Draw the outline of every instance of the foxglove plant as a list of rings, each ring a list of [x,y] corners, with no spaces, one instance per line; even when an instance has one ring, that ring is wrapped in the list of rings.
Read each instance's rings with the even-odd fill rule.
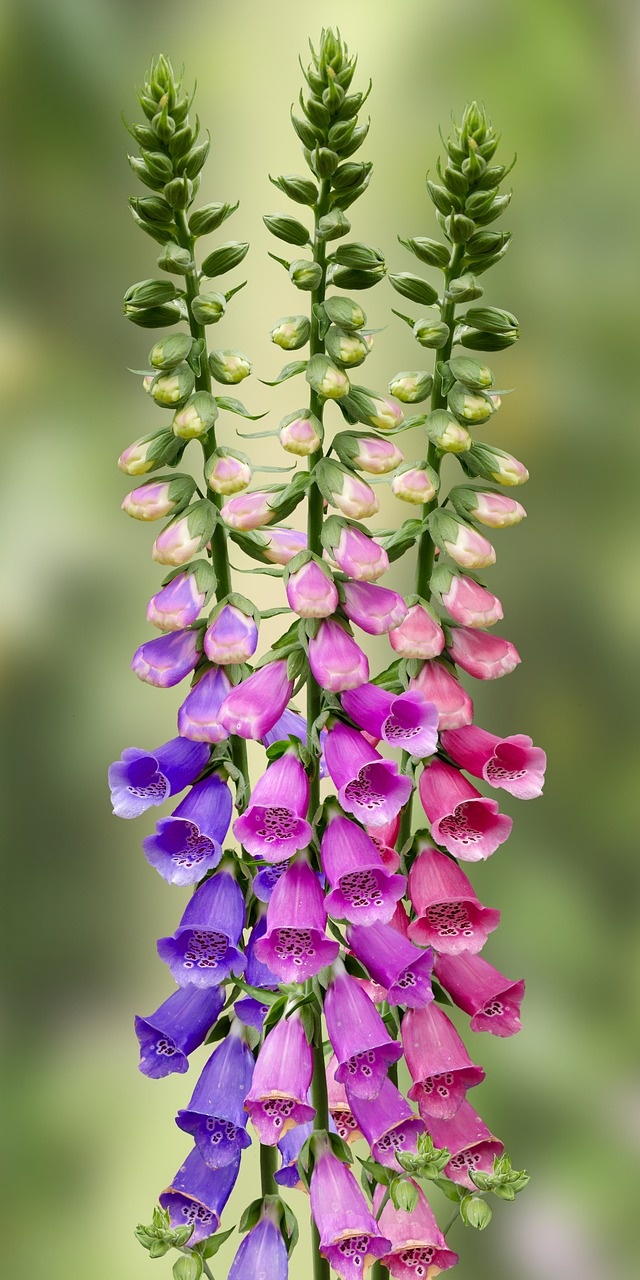
[[[503,617],[502,604],[477,576],[497,555],[484,531],[516,524],[525,509],[499,489],[528,479],[523,463],[471,434],[490,423],[501,402],[483,353],[505,349],[519,337],[514,315],[480,304],[480,278],[507,250],[510,235],[491,228],[511,199],[498,191],[509,169],[493,161],[499,140],[482,109],[467,107],[428,186],[442,236],[400,239],[409,252],[442,275],[441,286],[404,270],[387,278],[423,315],[400,315],[422,347],[436,351],[434,369],[398,372],[384,397],[355,380],[374,343],[359,295],[385,278],[384,253],[350,236],[349,210],[370,184],[371,164],[355,159],[370,126],[358,118],[369,92],[351,91],[356,59],[330,29],[311,53],[299,115],[291,116],[310,174],[271,178],[280,193],[308,212],[305,222],[286,211],[265,215],[267,230],[292,249],[291,259],[271,254],[309,304],[274,321],[270,341],[285,352],[307,350],[265,385],[299,379],[305,387],[278,426],[255,434],[277,439],[285,465],[259,469],[236,445],[229,416],[256,417],[229,390],[251,375],[252,363],[242,351],[211,346],[206,336],[243,284],[224,288],[221,280],[244,260],[249,244],[229,240],[200,255],[200,239],[218,230],[238,207],[222,202],[193,207],[208,150],[189,114],[191,102],[165,57],[156,60],[139,95],[144,121],[129,128],[141,153],[129,162],[147,191],[130,202],[134,220],[160,247],[159,277],[135,283],[125,294],[125,315],[141,328],[172,330],[155,342],[142,375],[144,393],[172,418],[124,449],[118,465],[139,482],[122,504],[126,514],[144,522],[169,518],[153,544],[152,558],[170,570],[148,605],[147,619],[162,634],[139,645],[130,664],[139,678],[161,689],[192,681],[178,711],[178,734],[156,749],[128,748],[109,771],[115,814],[131,819],[173,797],[178,803],[142,841],[148,863],[170,884],[192,890],[173,933],[157,943],[176,985],[153,1015],[135,1018],[143,1073],[151,1079],[188,1071],[190,1054],[209,1046],[195,1087],[176,1120],[195,1143],[138,1239],[154,1258],[177,1248],[174,1280],[198,1280],[229,1233],[217,1230],[253,1133],[259,1141],[261,1192],[239,1221],[245,1233],[228,1275],[285,1280],[298,1226],[281,1188],[310,1191],[314,1280],[388,1275],[428,1280],[457,1261],[445,1238],[456,1220],[481,1230],[491,1217],[487,1193],[510,1200],[526,1183],[465,1095],[485,1078],[441,1004],[455,1002],[474,1030],[506,1037],[517,1032],[524,982],[505,978],[479,953],[500,921],[459,865],[491,857],[510,835],[511,818],[499,812],[496,788],[525,799],[540,795],[546,758],[523,733],[504,738],[473,724],[473,704],[460,673],[484,680],[506,675],[521,659],[511,642],[486,630]],[[230,544],[279,582],[280,602],[266,611],[233,589]],[[396,529],[369,527],[379,508],[380,483],[412,510]],[[400,557],[416,552],[415,590],[405,598],[380,579]],[[456,1205],[453,1220],[441,1231],[422,1188],[430,1181]],[[289,623],[266,653],[259,650],[261,621],[284,614]],[[450,453],[464,473],[444,496],[440,468]],[[359,633],[377,637],[384,669],[374,675]],[[350,1145],[364,1139],[370,1148],[357,1185]],[[256,742],[261,776],[250,778],[246,742]],[[410,430],[418,456],[406,459],[395,439]],[[185,453],[192,440],[202,448],[202,480]],[[294,475],[248,488],[259,470]],[[306,532],[285,522],[306,503]],[[412,1085],[403,1092],[397,1066],[404,1055]],[[331,401],[344,421],[336,432],[325,412]],[[426,814],[413,837],[415,792]],[[295,703],[306,689],[305,716]]]

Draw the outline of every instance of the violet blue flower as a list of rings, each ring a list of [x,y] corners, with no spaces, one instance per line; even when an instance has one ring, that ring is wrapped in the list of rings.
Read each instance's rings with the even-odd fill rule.
[[[433,838],[455,856],[468,861],[486,860],[508,837],[512,828],[512,819],[498,812],[498,802],[482,796],[457,769],[436,758],[422,773],[419,782],[420,798],[430,823]]]
[[[378,849],[363,829],[339,814],[331,818],[324,832],[321,845],[322,865],[331,889],[325,900],[325,906],[329,916],[365,925],[390,919],[398,899],[402,897],[406,887],[406,877],[388,873],[382,862]]]
[[[445,750],[459,766],[474,776],[482,778],[495,788],[501,788],[518,798],[529,799],[538,797],[542,792],[546,762],[546,756],[543,750],[534,746],[530,737],[520,734],[502,738],[476,726],[471,725],[455,731],[448,731],[443,735],[442,744]]]
[[[459,955],[437,955],[434,967],[434,972],[438,980],[457,1005],[471,1017],[471,1030],[476,1031],[487,1031],[499,1037],[508,1037],[515,1034],[521,1029],[520,1008],[526,986],[523,980],[512,982],[479,956],[467,953]]]
[[[500,911],[482,906],[469,880],[455,861],[432,846],[422,848],[411,868],[409,879],[409,894],[418,918],[409,924],[409,938],[420,946],[431,946],[442,953],[457,954],[461,951],[479,952],[485,944],[487,937],[500,923]]]
[[[343,809],[352,814],[365,825],[371,827],[383,826],[399,813],[411,793],[412,783],[408,777],[400,776],[397,763],[385,759],[355,730],[338,721],[328,732],[325,749],[327,768],[338,791],[338,798]]]
[[[234,605],[226,603],[206,630],[204,637],[204,651],[212,663],[222,665],[246,663],[256,650],[258,639],[258,628],[253,617]]]
[[[240,1166],[240,1158],[220,1169],[214,1170],[206,1165],[198,1149],[194,1147],[184,1163],[177,1172],[170,1186],[159,1197],[160,1206],[168,1211],[172,1228],[176,1228],[193,1225],[194,1229],[189,1241],[190,1247],[199,1244],[219,1229],[221,1215],[236,1182]]]
[[[504,1144],[492,1134],[484,1122],[467,1101],[463,1101],[452,1119],[442,1120],[432,1116],[429,1121],[429,1131],[437,1148],[447,1147],[452,1157],[442,1172],[453,1181],[473,1191],[477,1190],[469,1174],[480,1172],[492,1173],[494,1160],[504,1152]]]
[[[254,1072],[252,1084],[245,1101],[245,1107],[263,1145],[275,1146],[289,1129],[312,1120],[316,1111],[307,1101],[313,1073],[313,1054],[299,1016],[295,1013],[288,1018],[283,1018],[268,1033],[260,1049]]]
[[[461,625],[474,628],[491,626],[503,618],[503,610],[500,600],[493,594],[474,580],[464,575],[452,574],[449,586],[442,594],[442,601],[450,616]]]
[[[149,601],[146,613],[147,620],[164,632],[173,632],[192,625],[198,618],[206,600],[206,594],[198,589],[196,575],[192,573],[179,573]]]
[[[294,711],[286,708],[280,717],[270,729],[266,731],[261,740],[264,746],[268,747],[279,741],[284,741],[290,737],[294,737],[306,744],[307,726],[305,717]]]
[[[401,1046],[391,1038],[379,1013],[356,979],[348,975],[342,964],[336,966],[325,997],[324,1010],[329,1038],[338,1063],[335,1079],[349,1088],[349,1095],[368,1099],[377,1098],[390,1065],[402,1056]]]
[[[457,1031],[439,1005],[434,1002],[421,1009],[407,1011],[402,1021],[401,1036],[405,1058],[413,1083],[407,1097],[417,1102],[420,1114],[429,1126],[432,1115],[442,1120],[451,1118],[464,1100],[469,1089],[481,1083],[486,1076],[482,1067],[473,1064]]]
[[[287,677],[287,663],[284,659],[268,663],[254,672],[231,690],[220,709],[220,721],[229,734],[260,741],[282,716],[293,691],[293,681]]]
[[[400,625],[389,632],[389,641],[394,651],[404,658],[434,659],[442,652],[445,642],[444,632],[438,622],[423,605],[416,603],[409,608],[407,615]]]
[[[114,815],[124,818],[135,818],[152,806],[161,804],[170,796],[177,793],[194,781],[208,762],[210,753],[207,744],[188,741],[183,735],[172,739],[154,751],[148,752],[138,748],[128,748],[123,751],[121,759],[110,766],[108,776]]]
[[[434,999],[431,984],[431,974],[433,967],[433,953],[430,948],[423,950],[415,946],[389,924],[376,923],[368,927],[350,925],[347,931],[348,942],[357,958],[365,967],[373,979],[387,990],[387,999],[390,1004],[412,1008],[421,1007]]]
[[[173,1073],[185,1073],[188,1069],[188,1055],[202,1043],[217,1020],[225,1001],[225,990],[223,986],[202,989],[193,987],[178,989],[151,1014],[147,1017],[136,1016],[134,1023],[141,1053],[139,1069],[147,1078],[158,1079]]]
[[[180,986],[192,985],[203,987],[217,985],[227,979],[231,973],[240,974],[245,969],[246,958],[237,945],[244,927],[244,899],[241,890],[232,875],[222,870],[206,881],[196,890],[186,907],[178,927],[173,935],[159,939],[157,946],[159,956],[168,965],[175,980]]]
[[[368,683],[344,693],[341,700],[343,708],[352,720],[371,737],[384,740],[392,746],[408,751],[413,756],[422,758],[432,755],[437,748],[438,710],[434,703],[429,703],[419,690],[408,691],[396,696],[374,684]]]
[[[388,553],[370,537],[359,530],[343,524],[338,541],[332,548],[331,557],[342,571],[354,580],[367,582],[375,581],[389,568]]]
[[[339,951],[339,944],[325,936],[326,912],[323,893],[316,875],[306,860],[297,860],[287,870],[277,883],[268,905],[266,934],[255,943],[255,955],[286,983],[301,983],[334,961]]]
[[[235,1002],[233,1007],[235,1015],[245,1026],[253,1028],[262,1034],[265,1019],[269,1011],[269,1006],[260,1002],[259,1000],[253,997],[247,996]]]
[[[182,681],[197,665],[200,655],[198,645],[198,630],[182,630],[171,632],[144,643],[136,650],[130,664],[131,668],[141,680],[159,688],[170,688]]]
[[[347,1092],[357,1124],[368,1142],[373,1159],[400,1172],[401,1168],[397,1160],[397,1152],[416,1152],[418,1136],[425,1132],[425,1121],[416,1116],[406,1100],[390,1079],[386,1078],[377,1097],[372,1100],[365,1100]]]
[[[410,690],[420,690],[428,701],[435,704],[439,712],[438,730],[453,729],[471,723],[473,716],[473,704],[471,699],[455,677],[442,662],[429,661],[424,664],[417,677],[410,681]]]
[[[364,1136],[351,1109],[344,1083],[335,1079],[335,1073],[339,1065],[335,1054],[331,1054],[326,1064],[326,1073],[329,1113],[339,1136],[349,1144]]]
[[[309,662],[314,679],[324,688],[332,692],[339,692],[356,688],[369,679],[369,668],[367,658],[348,631],[336,621],[332,619],[325,619],[321,621],[316,635],[309,640],[308,651]]]
[[[208,872],[218,865],[222,856],[222,843],[228,831],[233,803],[230,789],[218,774],[214,774],[195,784],[170,817],[159,819],[155,834],[143,839],[143,849],[148,862],[170,883],[181,886],[196,883]]]
[[[381,1234],[378,1225],[350,1168],[327,1149],[316,1159],[310,1183],[311,1211],[320,1236],[320,1252],[328,1261],[331,1267],[342,1280],[361,1280],[373,1261],[381,1256],[390,1248],[391,1242]]]
[[[255,949],[256,943],[266,934],[267,920],[266,913],[260,915],[252,929],[245,948],[247,962],[244,977],[245,982],[251,987],[269,990],[276,990],[278,986],[278,977],[256,956]]]
[[[262,867],[255,876],[253,882],[253,891],[258,901],[265,903],[269,902],[276,885],[281,877],[287,870],[290,864],[287,860]]]
[[[395,1208],[392,1201],[388,1200],[378,1218],[380,1228],[391,1240],[391,1250],[381,1258],[381,1262],[389,1271],[394,1280],[431,1280],[441,1272],[454,1266],[458,1260],[458,1255],[449,1248],[423,1192],[417,1184],[413,1183],[418,1193],[417,1205],[410,1212]],[[378,1185],[374,1193],[374,1211],[379,1212],[384,1193],[383,1185]]]
[[[286,596],[291,609],[301,617],[308,618],[320,618],[332,616],[339,604],[338,591],[329,571],[316,560],[309,560],[288,576],[286,583]]]
[[[178,1111],[176,1123],[180,1129],[192,1135],[203,1159],[209,1167],[217,1169],[236,1162],[242,1151],[252,1143],[246,1131],[247,1115],[243,1104],[250,1087],[254,1066],[253,1054],[243,1037],[241,1023],[235,1022],[226,1037],[213,1052],[202,1071],[187,1108]]]
[[[281,1158],[281,1167],[274,1175],[274,1181],[279,1185],[291,1189],[303,1189],[298,1170],[298,1159],[303,1146],[313,1131],[313,1122],[309,1121],[291,1129],[279,1140],[277,1145]]]
[[[407,608],[401,596],[393,590],[363,581],[349,581],[341,584],[342,605],[345,615],[362,630],[369,634],[377,635],[389,632],[400,624],[407,615]]]
[[[466,672],[475,678],[484,680],[500,678],[514,670],[521,660],[515,646],[505,638],[470,628],[457,626],[451,629],[451,639],[447,648],[451,659]]]
[[[247,810],[233,823],[235,837],[251,856],[273,863],[291,858],[297,851],[306,847],[312,839],[312,830],[306,818],[309,801],[309,783],[307,775],[294,747],[271,764],[255,785]]]
[[[272,1210],[264,1206],[261,1216],[257,1224],[245,1236],[239,1246],[228,1273],[228,1280],[288,1280],[288,1257],[286,1245],[279,1226],[271,1215]]]
[[[228,730],[221,724],[219,712],[231,688],[227,675],[223,668],[213,667],[206,671],[194,686],[181,706],[178,713],[178,725],[180,733],[191,740],[216,744],[229,736]]]

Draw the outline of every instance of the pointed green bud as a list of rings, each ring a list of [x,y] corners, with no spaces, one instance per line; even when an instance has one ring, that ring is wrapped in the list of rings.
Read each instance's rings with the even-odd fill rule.
[[[431,392],[433,384],[433,378],[431,374],[425,371],[416,371],[412,372],[404,371],[395,375],[389,383],[389,393],[403,403],[418,403],[427,399]]]
[[[372,246],[359,242],[353,242],[338,246],[334,255],[335,260],[339,265],[354,268],[367,270],[371,269],[375,270],[384,265],[385,260],[382,251]]]
[[[478,425],[486,423],[496,410],[496,406],[488,395],[484,395],[481,391],[472,391],[460,382],[456,382],[449,391],[447,401],[449,410],[454,414],[457,419],[465,424]]]
[[[202,264],[202,274],[207,277],[214,277],[229,271],[243,261],[250,247],[248,243],[230,241],[220,246],[205,258]]]
[[[348,233],[351,228],[351,224],[341,209],[334,209],[329,213],[320,218],[317,229],[317,239],[323,241],[327,241],[338,238]]]
[[[360,305],[349,298],[334,296],[325,300],[323,305],[326,314],[332,323],[349,332],[355,331],[363,327],[366,323],[366,315]]]
[[[279,239],[291,244],[301,247],[310,243],[310,237],[307,228],[295,218],[284,214],[263,215],[263,221],[270,232]]]
[[[191,300],[190,305],[192,317],[198,324],[205,325],[216,323],[222,318],[226,310],[226,299],[224,294],[216,291],[201,293]]]
[[[173,1280],[199,1280],[202,1274],[203,1266],[202,1258],[196,1253],[182,1255],[174,1264],[172,1270]]]
[[[483,230],[473,235],[466,243],[465,252],[469,259],[479,259],[487,257],[492,257],[507,248],[511,238],[511,234],[507,232],[500,233],[487,230]]]
[[[448,247],[437,241],[426,237],[417,237],[405,239],[398,237],[400,243],[409,250],[424,263],[444,269],[448,267],[450,260],[450,251]]]
[[[384,264],[379,264],[374,268],[353,268],[335,265],[330,267],[330,275],[327,281],[338,288],[363,290],[373,287],[383,279],[386,271]]]
[[[518,320],[511,312],[496,308],[486,307],[469,309],[461,319],[466,325],[484,332],[500,334],[511,332],[518,329]]]
[[[454,212],[445,219],[445,231],[447,235],[454,244],[460,244],[465,243],[470,240],[476,229],[473,220],[458,212]]]
[[[163,328],[175,324],[184,319],[183,311],[177,303],[171,303],[162,306],[150,307],[136,307],[126,304],[123,309],[125,317],[140,327],[147,328]]]
[[[218,407],[215,399],[209,392],[199,391],[188,399],[186,403],[174,416],[172,426],[174,434],[182,439],[198,438],[204,435],[215,422],[218,416]]]
[[[388,276],[389,281],[394,289],[403,296],[421,305],[430,306],[438,300],[438,291],[426,281],[410,273],[401,273]]]
[[[142,150],[142,160],[150,175],[155,179],[164,185],[172,180],[173,176],[173,167],[169,158],[162,151],[150,151]]]
[[[321,146],[315,146],[310,157],[310,163],[312,170],[317,177],[322,180],[331,177],[335,174],[339,164],[339,156],[332,148]]]
[[[363,336],[347,332],[336,326],[331,326],[326,334],[325,343],[327,353],[335,360],[348,367],[355,367],[363,363],[370,351],[370,346]]]
[[[514,344],[519,339],[519,331],[515,329],[500,333],[489,332],[463,326],[458,332],[457,340],[463,346],[468,349],[491,352],[503,350]]]
[[[417,1185],[412,1181],[407,1178],[397,1178],[390,1185],[390,1192],[392,1203],[396,1209],[409,1213],[413,1211],[418,1203],[419,1197],[419,1193]]]
[[[483,288],[479,284],[475,276],[470,273],[466,273],[462,276],[451,280],[446,290],[446,296],[456,302],[464,302],[474,300],[482,296]]]
[[[173,209],[182,210],[186,209],[193,199],[194,191],[192,182],[184,175],[175,178],[164,186],[163,193],[166,199]]]
[[[127,290],[124,296],[125,312],[130,308],[151,308],[160,307],[176,298],[176,288],[172,281],[149,279],[134,284]]]
[[[237,384],[250,375],[252,368],[251,362],[242,352],[230,350],[214,350],[209,353],[209,365],[212,376],[218,381],[225,384]]]
[[[227,203],[211,203],[191,213],[188,224],[191,235],[197,238],[215,231],[238,207],[238,203],[232,205]]]
[[[454,416],[445,410],[436,410],[428,415],[425,425],[426,432],[430,440],[439,448],[444,451],[456,454],[463,453],[470,449],[473,442],[471,436],[464,426],[459,423]]]
[[[316,203],[319,197],[318,189],[315,183],[309,179],[304,178],[297,175],[283,175],[276,178],[271,177],[270,181],[292,200],[303,205],[312,206]]]
[[[465,1196],[460,1203],[460,1215],[465,1225],[472,1227],[478,1230],[484,1230],[490,1223],[492,1216],[492,1211],[488,1203],[478,1196]]]
[[[164,250],[157,260],[157,264],[161,269],[173,274],[186,275],[194,268],[194,261],[189,251],[171,241],[168,241]]]
[[[147,197],[131,197],[129,203],[131,208],[142,217],[149,221],[172,227],[174,226],[174,212],[162,196],[149,196]]]
[[[455,357],[449,360],[449,368],[455,379],[471,390],[486,390],[492,386],[494,380],[492,371],[489,367],[469,357]]]
[[[371,169],[371,164],[354,162],[340,165],[333,176],[333,188],[338,193],[352,191],[360,186],[368,179]]]
[[[208,140],[199,146],[190,151],[184,163],[179,167],[183,167],[187,179],[194,180],[200,172],[204,165],[208,156],[210,149],[210,141]]]
[[[322,269],[319,264],[309,260],[299,259],[291,263],[289,269],[289,275],[292,282],[297,288],[306,291],[311,291],[319,285],[322,279]]]
[[[168,335],[157,342],[152,348],[149,354],[149,362],[154,369],[162,371],[171,370],[186,360],[190,353],[193,342],[191,335],[180,333]]]
[[[285,317],[280,319],[270,332],[271,341],[284,350],[297,350],[308,342],[310,334],[310,319],[304,315]]]
[[[455,209],[459,209],[460,205],[457,197],[450,192],[444,187],[427,180],[427,187],[431,199],[439,212],[446,216],[450,214]]]
[[[425,318],[417,319],[413,328],[414,335],[420,344],[431,349],[439,349],[445,346],[450,336],[449,327],[443,322],[438,322]]]

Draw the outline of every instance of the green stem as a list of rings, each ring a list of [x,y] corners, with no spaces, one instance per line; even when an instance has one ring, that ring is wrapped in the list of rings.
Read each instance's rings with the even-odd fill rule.
[[[322,1033],[320,1026],[313,1043],[313,1076],[311,1089],[312,1103],[315,1109],[314,1129],[328,1131],[329,1123],[329,1113],[325,1063],[322,1042]],[[313,1280],[330,1280],[330,1269],[328,1261],[320,1255],[320,1235],[312,1216],[311,1223],[313,1254]]]
[[[456,1208],[451,1218],[447,1224],[443,1231],[443,1235],[446,1237],[448,1233],[453,1226],[457,1220],[459,1216],[459,1208]]]
[[[412,825],[412,817],[413,789],[401,813],[400,825],[396,844],[397,850],[401,850],[411,835]],[[402,775],[406,774],[408,762],[410,758],[410,754],[406,751],[402,751],[400,771]]]
[[[263,1196],[277,1194],[278,1187],[274,1179],[274,1174],[276,1170],[277,1157],[276,1153],[278,1149],[274,1146],[268,1146],[260,1144],[260,1157],[261,1191]]]
[[[208,1280],[216,1280],[206,1260],[202,1259],[203,1267],[203,1272],[207,1279]]]
[[[388,1269],[381,1261],[375,1261],[371,1270],[371,1280],[389,1280],[389,1276],[390,1274]]]

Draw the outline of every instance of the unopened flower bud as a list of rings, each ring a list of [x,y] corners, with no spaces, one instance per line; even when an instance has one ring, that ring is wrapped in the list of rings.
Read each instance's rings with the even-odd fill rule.
[[[489,367],[471,358],[462,356],[450,359],[448,363],[452,376],[460,383],[472,390],[486,390],[493,385],[493,373]]]
[[[231,270],[243,260],[249,248],[249,244],[231,241],[217,247],[203,260],[201,269],[204,276],[213,277],[223,274]]]
[[[313,390],[326,399],[341,399],[350,392],[350,384],[347,375],[341,370],[325,355],[319,354],[314,356],[309,360],[306,371],[306,378]]]
[[[445,346],[449,338],[449,328],[447,324],[428,319],[418,319],[413,327],[414,336],[421,345],[430,349],[439,349]]]
[[[284,350],[295,350],[300,348],[308,342],[310,334],[310,320],[306,315],[286,317],[280,320],[270,332],[271,341]]]
[[[235,529],[242,530],[251,530],[270,523],[275,518],[275,512],[269,504],[269,493],[253,490],[231,498],[221,509],[221,514],[226,524]]]
[[[129,288],[124,296],[125,311],[127,315],[131,310],[142,309],[149,309],[163,306],[176,298],[176,288],[172,281],[148,279],[137,283]]]
[[[379,502],[372,488],[363,480],[341,464],[329,459],[322,459],[314,468],[314,477],[325,499],[349,518],[359,520],[368,518],[379,510]]]
[[[180,450],[180,445],[171,431],[161,429],[144,437],[127,447],[120,456],[118,460],[118,466],[125,474],[134,476],[143,475],[166,464],[173,465]]]
[[[174,408],[185,403],[194,390],[195,384],[195,376],[191,366],[184,362],[172,370],[165,373],[158,374],[151,387],[150,393],[155,403],[162,407]]]
[[[247,662],[255,652],[258,641],[258,629],[253,613],[248,613],[237,604],[232,596],[215,614],[204,635],[204,651],[211,662],[218,665],[239,664]]]
[[[404,423],[404,413],[400,406],[393,401],[385,397],[373,397],[374,408],[367,420],[369,424],[381,431],[393,431]]]
[[[192,317],[198,324],[205,325],[216,323],[222,318],[226,310],[226,299],[223,293],[213,291],[201,293],[191,300],[190,306]]]
[[[479,569],[495,563],[495,551],[491,543],[481,534],[466,524],[458,517],[441,508],[431,513],[429,520],[429,528],[431,536],[443,552],[447,553],[454,562],[464,568]]]
[[[265,536],[268,544],[263,548],[263,556],[270,563],[282,565],[287,565],[294,557],[307,548],[307,534],[297,530],[276,527],[265,530]]]
[[[338,607],[338,592],[329,570],[322,563],[315,559],[310,559],[292,573],[285,575],[287,600],[292,610],[301,617],[310,618],[331,616]]]
[[[157,562],[171,566],[181,566],[208,543],[215,527],[216,511],[210,502],[203,500],[191,505],[183,515],[175,519],[161,532],[153,545],[152,556]]]
[[[175,476],[169,481],[148,482],[127,495],[121,505],[121,509],[136,520],[151,521],[169,515],[183,508],[189,501],[195,489],[195,482],[191,476]]]
[[[471,391],[460,382],[455,382],[448,395],[448,406],[450,410],[457,418],[465,423],[474,424],[481,424],[489,420],[497,408],[490,397],[480,392]]]
[[[436,496],[439,486],[439,479],[435,471],[425,463],[409,463],[400,468],[392,480],[391,487],[394,495],[404,501],[419,505],[431,502]]]
[[[349,332],[361,329],[366,323],[366,316],[360,305],[346,297],[334,296],[324,301],[323,305],[326,314],[332,323]]]
[[[227,448],[220,447],[209,456],[206,463],[205,471],[208,487],[214,492],[221,495],[231,495],[239,492],[247,487],[251,480],[252,472],[249,460],[246,455],[238,453]]]
[[[292,282],[295,286],[302,290],[311,291],[319,285],[322,279],[322,267],[317,263],[304,259],[300,259],[292,262],[289,267],[289,275]]]
[[[209,353],[209,365],[212,376],[218,381],[225,384],[237,384],[250,375],[252,370],[251,362],[242,352],[230,350],[214,350]]]
[[[483,491],[461,486],[451,491],[449,496],[456,512],[464,518],[468,515],[483,525],[493,528],[502,528],[518,523],[527,515],[522,505],[512,498],[494,491]]]
[[[456,454],[463,453],[470,449],[472,442],[471,436],[464,426],[459,423],[454,416],[445,410],[436,410],[428,415],[425,427],[429,439],[442,450]]]
[[[358,432],[342,432],[336,435],[332,443],[335,452],[342,462],[370,474],[381,475],[394,470],[403,460],[403,455],[393,441],[381,439]]]
[[[483,444],[474,444],[465,457],[465,468],[471,474],[495,481],[508,487],[517,486],[526,482],[530,476],[524,464],[511,455],[495,447]]]
[[[409,372],[405,371],[396,374],[389,384],[389,393],[403,403],[417,403],[426,399],[431,392],[433,381],[432,375],[425,371],[419,371]]]
[[[199,391],[189,399],[185,405],[174,415],[172,426],[175,435],[183,439],[191,439],[203,436],[215,422],[218,415],[218,407],[214,398],[209,392]]]
[[[156,263],[161,269],[173,274],[185,275],[194,269],[194,262],[189,250],[169,241],[164,248]]]
[[[354,367],[363,363],[372,348],[362,335],[358,335],[342,330],[338,327],[332,325],[328,331],[325,339],[325,343],[328,354],[335,360],[348,367]]]
[[[479,284],[476,277],[472,273],[467,273],[462,276],[450,281],[446,291],[447,296],[456,302],[464,302],[474,300],[482,296],[483,288]]]
[[[148,374],[143,377],[142,385],[144,393],[149,394],[153,385],[155,375],[151,374]]]
[[[171,370],[185,362],[190,352],[193,342],[192,336],[185,334],[170,334],[155,344],[149,354],[149,362],[154,369],[161,371]]]
[[[280,424],[279,433],[280,443],[285,450],[295,455],[302,456],[308,456],[316,452],[322,443],[323,437],[323,428],[319,419],[308,410],[302,409],[285,417]]]

